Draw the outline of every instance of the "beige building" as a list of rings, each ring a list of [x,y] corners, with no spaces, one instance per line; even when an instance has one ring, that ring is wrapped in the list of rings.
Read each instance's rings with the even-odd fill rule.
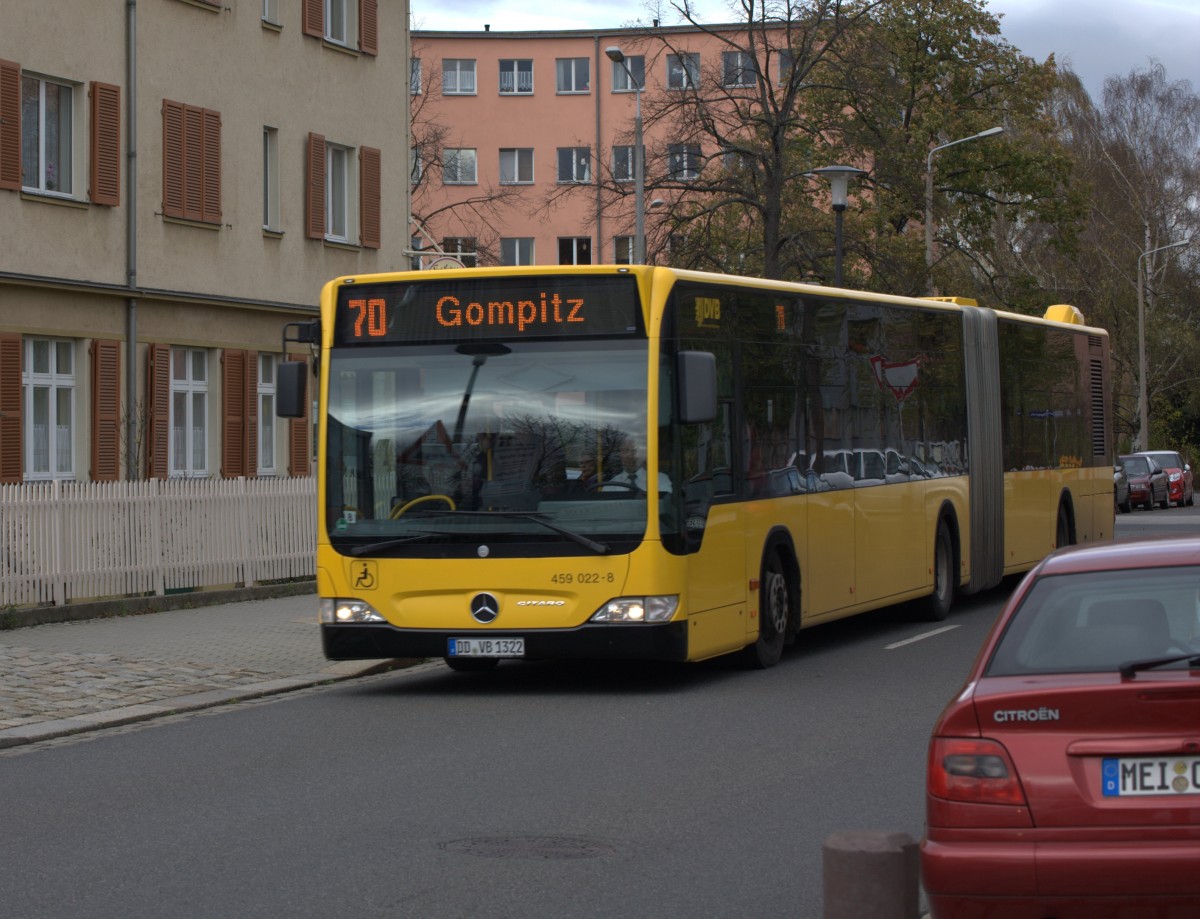
[[[408,238],[408,4],[360,0],[12,0],[6,3],[0,41],[0,482],[134,478],[308,474],[311,447],[307,424],[274,418],[274,383],[284,323],[314,316],[321,285],[333,276],[405,267]]]

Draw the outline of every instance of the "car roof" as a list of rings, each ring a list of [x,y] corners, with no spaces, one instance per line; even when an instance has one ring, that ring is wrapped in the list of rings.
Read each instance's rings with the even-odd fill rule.
[[[1039,571],[1040,576],[1094,571],[1194,565],[1200,567],[1200,537],[1183,537],[1175,536],[1122,539],[1065,548],[1053,553],[1044,560]]]

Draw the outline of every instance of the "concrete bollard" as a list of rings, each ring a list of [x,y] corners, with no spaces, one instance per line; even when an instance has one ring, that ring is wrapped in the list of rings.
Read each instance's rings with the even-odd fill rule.
[[[917,844],[908,834],[861,830],[835,833],[828,837],[823,847],[823,919],[919,919],[919,861]]]

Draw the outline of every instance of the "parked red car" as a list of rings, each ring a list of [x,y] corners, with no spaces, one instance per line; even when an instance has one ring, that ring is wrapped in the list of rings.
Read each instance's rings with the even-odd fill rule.
[[[1190,464],[1186,463],[1177,451],[1141,451],[1138,455],[1150,457],[1156,460],[1168,477],[1169,499],[1178,506],[1194,506],[1193,472]]]
[[[1169,507],[1170,497],[1169,481],[1166,473],[1154,458],[1138,454],[1120,455],[1119,460],[1124,467],[1130,488],[1131,505],[1140,506],[1152,511],[1156,505],[1164,509]]]
[[[1095,919],[1200,917],[1200,537],[1096,543],[1052,553],[1023,579],[989,634],[963,688],[943,712],[932,735],[928,758],[926,834],[920,847],[923,881],[933,919]]]

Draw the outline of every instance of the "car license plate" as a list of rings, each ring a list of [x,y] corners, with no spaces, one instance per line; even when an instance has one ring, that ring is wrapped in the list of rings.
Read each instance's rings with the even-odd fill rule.
[[[1103,758],[1102,763],[1102,791],[1104,796],[1132,796],[1186,794],[1200,794],[1200,756],[1170,756],[1164,757],[1129,758]]]
[[[448,643],[448,657],[519,657],[525,654],[523,638],[504,637],[500,638],[449,638]]]

